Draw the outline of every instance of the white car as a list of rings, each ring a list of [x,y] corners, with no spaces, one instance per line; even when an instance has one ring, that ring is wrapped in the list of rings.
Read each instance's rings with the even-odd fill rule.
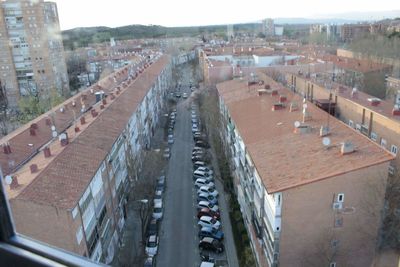
[[[203,166],[205,167],[200,167],[195,170],[200,171],[210,174],[208,175],[213,175],[213,169],[212,171],[209,167]]]
[[[195,181],[195,187],[198,188],[203,187],[201,186],[206,186],[210,187],[215,188],[215,187],[214,183],[210,181],[205,179],[200,178]]]
[[[212,181],[213,179],[213,175],[210,175],[209,173],[199,170],[195,170],[193,174],[193,178],[196,179],[201,178],[199,179],[204,179]]]
[[[219,230],[221,226],[221,223],[217,220],[209,216],[203,216],[199,219],[198,224],[201,227],[211,227],[217,230]]]
[[[219,192],[216,189],[208,187],[209,186],[203,186],[197,191],[198,194],[205,193],[209,193],[207,194],[211,195],[215,197],[218,197],[219,196]]]
[[[200,201],[197,206],[198,210],[201,210],[203,208],[207,208],[216,212],[219,212],[219,208],[218,205],[214,205],[211,203],[207,201]]]
[[[157,235],[151,235],[147,240],[147,242],[145,250],[147,255],[151,256],[155,256],[157,254],[158,246],[159,239]]]
[[[160,190],[156,190],[154,198],[154,204],[158,202],[160,202],[162,205],[162,197],[163,199],[162,191]]]
[[[188,98],[188,94],[187,93],[183,93],[182,97],[185,99]]]
[[[163,215],[163,208],[162,201],[159,201],[154,203],[154,208],[152,216],[153,218],[158,220],[162,219]]]

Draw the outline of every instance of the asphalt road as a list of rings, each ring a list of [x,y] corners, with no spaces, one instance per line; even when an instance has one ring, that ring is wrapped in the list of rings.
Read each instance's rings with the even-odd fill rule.
[[[180,100],[177,106],[177,114],[174,135],[175,142],[172,146],[171,155],[167,172],[167,184],[166,193],[164,197],[164,217],[161,224],[159,252],[157,256],[157,266],[172,266],[177,267],[198,266],[200,263],[198,248],[196,219],[193,183],[192,178],[192,170],[191,153],[193,145],[193,141],[191,131],[191,120],[189,108],[190,107],[189,100]]]

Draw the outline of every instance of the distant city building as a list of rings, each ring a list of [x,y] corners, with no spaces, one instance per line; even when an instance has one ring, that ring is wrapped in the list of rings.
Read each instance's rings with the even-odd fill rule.
[[[340,37],[342,41],[346,42],[350,42],[355,39],[362,37],[371,33],[371,25],[369,24],[345,24],[341,26],[340,33]]]
[[[282,26],[275,26],[274,28],[274,32],[276,36],[281,36],[283,35],[284,27]]]
[[[263,33],[267,36],[273,36],[275,34],[274,21],[273,19],[267,18],[262,21],[262,27]]]
[[[314,25],[311,25],[310,28],[310,34],[317,33],[325,34],[327,39],[331,39],[335,38],[340,35],[340,25],[332,24],[318,24]]]
[[[32,1],[24,0],[20,1],[14,0],[0,1],[0,78],[6,86],[7,95],[9,102],[10,108],[17,108],[20,97],[38,93],[42,96],[48,96],[51,90],[55,90],[61,95],[69,96],[69,85],[66,65],[63,53],[63,45],[60,31],[58,13],[56,4],[52,2],[45,2],[42,0]]]
[[[227,36],[229,42],[234,36],[234,33],[233,24],[228,24],[227,27]]]

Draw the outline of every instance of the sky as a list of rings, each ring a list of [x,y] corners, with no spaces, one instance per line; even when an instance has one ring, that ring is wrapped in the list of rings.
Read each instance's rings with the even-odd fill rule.
[[[283,0],[279,1],[257,0],[244,1],[240,0],[204,0],[200,1],[180,0],[114,0],[110,1],[104,0],[49,0],[57,3],[62,31],[77,27],[100,26],[114,27],[134,24],[172,26],[192,26],[255,22],[265,18],[287,18],[291,17],[302,18],[319,18],[324,17],[328,14],[333,14],[353,12],[362,12],[396,10],[400,10],[400,0],[335,0],[331,1],[323,0]]]

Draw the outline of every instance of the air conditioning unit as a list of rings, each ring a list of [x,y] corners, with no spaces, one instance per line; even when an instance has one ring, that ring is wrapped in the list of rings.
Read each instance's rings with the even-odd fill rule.
[[[335,210],[341,210],[342,208],[342,204],[344,203],[340,202],[334,202],[332,208]]]

